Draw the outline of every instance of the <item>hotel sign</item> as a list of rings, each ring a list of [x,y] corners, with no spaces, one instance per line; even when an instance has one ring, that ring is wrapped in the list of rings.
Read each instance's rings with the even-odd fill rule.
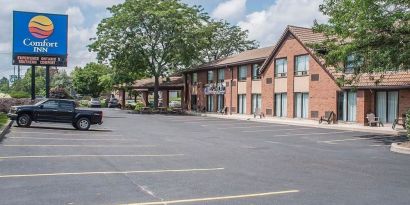
[[[13,65],[32,65],[55,66],[67,66],[67,38],[68,16],[66,15],[48,14],[16,11],[15,11],[13,13]]]

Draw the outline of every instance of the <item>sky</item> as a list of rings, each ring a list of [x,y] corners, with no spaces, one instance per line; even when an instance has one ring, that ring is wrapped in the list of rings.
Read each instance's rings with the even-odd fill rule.
[[[68,41],[68,67],[58,69],[64,69],[69,72],[76,66],[83,66],[89,62],[95,61],[96,54],[89,52],[86,46],[91,43],[89,39],[95,37],[96,29],[99,22],[110,15],[106,8],[116,4],[122,3],[125,0],[0,0],[0,78],[4,76],[8,78],[9,75],[13,74],[14,66],[11,64],[12,60],[12,10],[46,13],[69,14]],[[249,31],[249,39],[256,40],[259,42],[261,47],[273,46],[283,32],[287,25],[293,25],[307,27],[312,26],[315,19],[320,22],[324,22],[328,19],[319,12],[318,7],[324,0],[180,0],[190,5],[201,5],[210,16],[216,19],[222,19]],[[27,68],[23,66],[23,71]]]

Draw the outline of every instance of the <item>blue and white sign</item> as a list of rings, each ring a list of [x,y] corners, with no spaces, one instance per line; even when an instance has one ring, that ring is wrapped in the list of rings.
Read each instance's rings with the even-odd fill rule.
[[[43,65],[66,66],[67,50],[67,39],[68,17],[67,15],[50,14],[29,12],[13,11],[13,65]]]

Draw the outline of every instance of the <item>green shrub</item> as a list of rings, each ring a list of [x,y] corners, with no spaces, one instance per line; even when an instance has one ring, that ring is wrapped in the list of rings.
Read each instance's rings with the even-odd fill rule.
[[[30,94],[26,92],[22,91],[14,91],[10,93],[10,96],[13,98],[30,98]]]
[[[143,103],[137,102],[134,110],[140,112],[141,111],[144,106],[145,108],[145,105]]]
[[[410,108],[407,112],[406,117],[406,125],[408,138],[410,139]]]
[[[107,101],[105,99],[101,99],[103,100],[100,100],[101,106],[103,108],[107,107],[108,105]]]
[[[89,100],[80,100],[79,103],[80,106],[83,107],[87,107],[88,105]]]

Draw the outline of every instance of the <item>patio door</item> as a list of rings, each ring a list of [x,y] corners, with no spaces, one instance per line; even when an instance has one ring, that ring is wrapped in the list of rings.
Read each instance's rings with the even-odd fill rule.
[[[350,91],[345,91],[343,92],[339,92],[338,95],[338,101],[337,99],[338,107],[338,120],[340,120],[350,122],[354,122],[356,121],[357,101],[357,96],[356,92]]]
[[[245,114],[246,112],[246,96],[245,94],[242,94],[238,95],[238,113],[241,114]]]
[[[208,95],[207,98],[207,111],[210,112],[214,112],[214,96],[212,95]]]
[[[308,118],[309,97],[309,93],[295,93],[295,114],[294,116],[297,118]]]
[[[397,118],[398,108],[398,91],[379,91],[377,92],[376,93],[376,116],[379,117],[381,122],[386,123],[393,123],[396,118]]]
[[[262,100],[261,98],[261,94],[252,94],[252,114],[256,112],[256,111],[258,108],[260,112],[261,110],[261,103],[262,105],[261,100]]]
[[[220,111],[225,107],[224,96],[225,95],[220,94],[218,95],[217,96],[217,101],[218,111]]]

